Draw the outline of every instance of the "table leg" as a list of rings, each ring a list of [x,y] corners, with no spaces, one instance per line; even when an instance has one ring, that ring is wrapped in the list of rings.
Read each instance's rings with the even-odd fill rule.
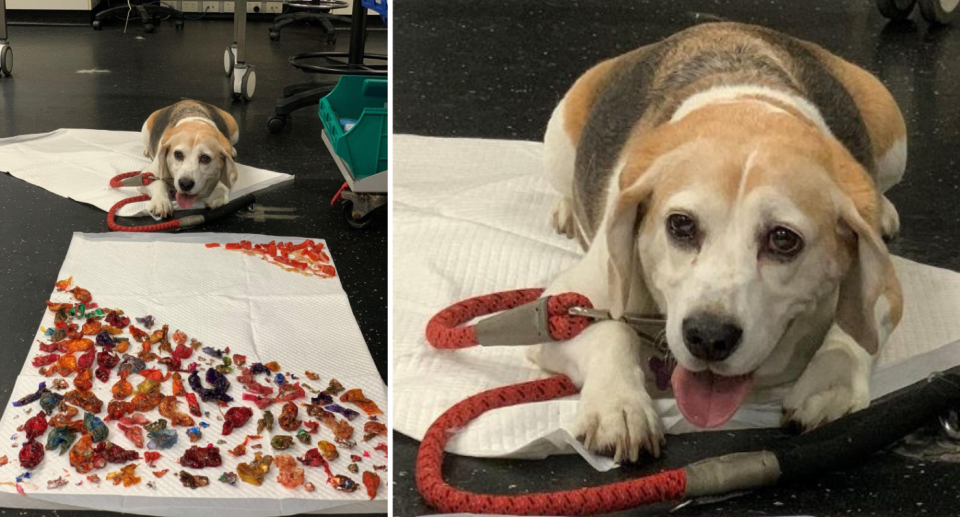
[[[247,0],[237,0],[235,4],[235,42],[237,45],[237,65],[245,64],[245,46],[246,28],[247,6]]]
[[[366,9],[360,0],[353,0],[350,36],[349,55],[348,62],[353,65],[365,63],[364,62],[366,27]]]
[[[0,0],[0,42],[5,42],[7,39],[6,12],[5,14],[5,0]]]

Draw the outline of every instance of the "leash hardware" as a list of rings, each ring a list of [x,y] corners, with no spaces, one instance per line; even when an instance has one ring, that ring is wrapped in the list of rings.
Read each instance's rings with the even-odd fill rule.
[[[518,346],[531,345],[553,341],[550,333],[548,307],[549,297],[541,297],[534,301],[501,312],[480,321],[475,325],[477,340],[482,346]]]
[[[619,318],[613,318],[609,311],[577,306],[569,309],[568,314],[575,316],[585,317],[597,321],[617,320],[627,324],[636,332],[641,339],[658,348],[663,350],[667,348],[665,340],[665,327],[666,321],[665,316],[657,314],[648,315],[644,314],[625,313]]]

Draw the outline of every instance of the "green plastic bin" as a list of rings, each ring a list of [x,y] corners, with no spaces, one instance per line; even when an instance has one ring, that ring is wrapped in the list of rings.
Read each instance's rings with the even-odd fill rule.
[[[388,82],[386,78],[372,76],[352,75],[341,77],[336,87],[326,96],[320,100],[319,115],[333,150],[345,164],[354,180],[360,180],[387,170],[388,144],[387,104]],[[341,119],[357,120],[355,124],[350,130],[344,130],[340,123]]]

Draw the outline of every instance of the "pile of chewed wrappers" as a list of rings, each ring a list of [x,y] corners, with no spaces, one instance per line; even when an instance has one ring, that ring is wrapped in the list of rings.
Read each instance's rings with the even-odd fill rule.
[[[31,469],[41,464],[47,451],[58,450],[82,478],[76,485],[101,483],[99,475],[90,473],[114,463],[123,467],[106,474],[106,480],[127,487],[141,483],[136,471],[142,461],[157,480],[169,472],[163,463],[179,463],[178,481],[192,490],[209,485],[209,477],[191,471],[221,467],[220,439],[205,446],[192,445],[180,458],[164,458],[162,451],[177,444],[181,427],[192,444],[201,441],[205,432],[224,436],[253,427],[254,409],[236,403],[228,375],[243,387],[242,400],[252,402],[260,411],[255,434],[248,434],[241,444],[226,452],[236,457],[246,457],[248,448],[283,451],[296,447],[307,447],[301,458],[280,452],[273,456],[257,451],[233,471],[218,473],[220,482],[235,486],[238,480],[261,487],[273,465],[277,472],[277,482],[288,489],[317,490],[315,484],[305,481],[305,468],[323,468],[322,478],[337,491],[354,492],[361,484],[342,472],[334,475],[333,468],[345,465],[350,474],[358,474],[371,500],[376,496],[381,481],[377,471],[386,471],[387,442],[376,444],[375,453],[351,454],[359,438],[365,442],[388,436],[381,409],[359,389],[346,389],[335,379],[329,379],[326,389],[319,391],[282,368],[276,362],[247,364],[247,357],[206,346],[179,330],[170,333],[168,325],[155,324],[151,315],[132,319],[118,309],[99,308],[88,290],[71,286],[73,277],[57,282],[56,290],[73,296],[69,302],[46,302],[55,317],[55,328],[41,329],[48,341],[39,343],[42,354],[34,357],[31,364],[52,381],[40,383],[38,390],[12,403],[32,414],[31,404],[38,403],[39,410],[17,430],[26,435],[19,452],[20,468]],[[91,391],[94,381],[113,383],[105,417],[99,418],[105,404]],[[128,450],[110,440],[110,422],[136,448],[148,451]],[[348,406],[353,405],[366,415],[361,438],[353,432],[362,414]],[[48,489],[56,489],[69,483],[62,476],[48,481]],[[207,429],[212,424],[194,419],[222,419],[222,430]],[[25,494],[21,482],[30,476],[29,470],[17,477],[17,490]],[[320,375],[309,371],[302,374],[311,381],[320,381]],[[145,414],[156,409],[161,417],[154,420]],[[301,406],[312,420],[299,418]],[[9,462],[7,456],[0,456],[0,467]],[[276,421],[271,407],[280,406]],[[310,245],[296,251],[317,250]],[[183,401],[190,414],[179,409]],[[154,489],[157,482],[149,481],[146,486]]]
[[[314,276],[322,278],[331,278],[336,276],[336,270],[330,263],[330,258],[323,249],[325,245],[308,239],[299,244],[272,241],[266,244],[254,244],[250,241],[242,240],[236,243],[226,243],[223,249],[239,251],[251,255],[256,256],[285,270],[297,272],[307,276]],[[206,248],[220,248],[220,243],[207,243]]]

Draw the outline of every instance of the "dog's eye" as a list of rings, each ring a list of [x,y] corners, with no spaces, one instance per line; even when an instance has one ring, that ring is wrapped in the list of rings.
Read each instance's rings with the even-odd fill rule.
[[[212,159],[207,155],[204,154],[200,155],[199,160],[201,164],[205,164],[209,163]]]
[[[666,223],[667,229],[669,233],[676,241],[686,244],[693,244],[698,240],[699,232],[696,221],[691,217],[685,214],[676,213],[668,216]]]
[[[803,249],[803,240],[796,232],[781,226],[773,228],[768,234],[766,246],[769,252],[781,258],[791,258],[797,255]]]
[[[180,151],[175,151],[174,154],[175,159],[179,161],[182,161],[184,158],[184,154]]]

